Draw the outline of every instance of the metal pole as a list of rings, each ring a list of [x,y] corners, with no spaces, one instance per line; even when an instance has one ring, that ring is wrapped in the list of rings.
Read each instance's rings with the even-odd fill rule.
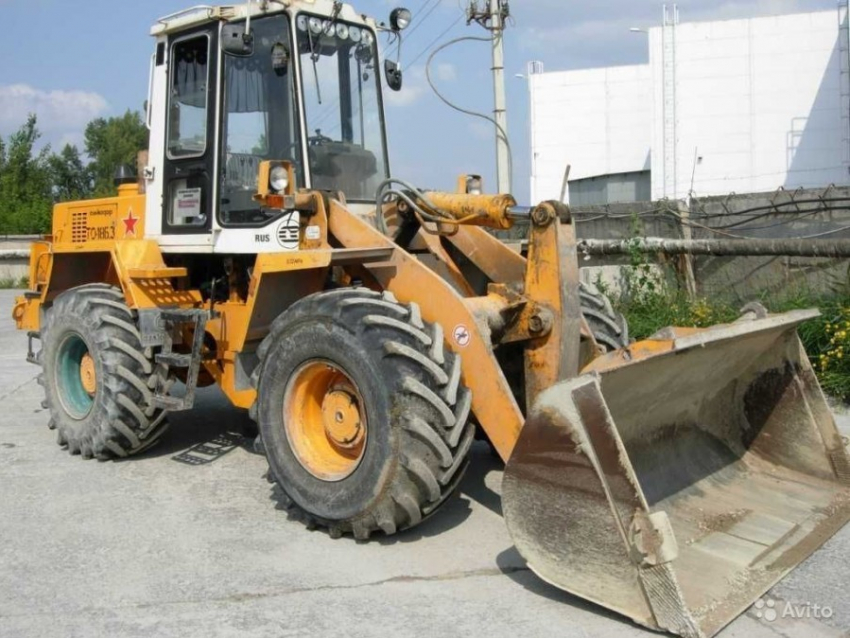
[[[567,164],[563,178],[561,191],[560,195],[560,199],[561,203],[567,204],[567,198],[569,186],[569,178],[571,171],[571,164]]]
[[[504,71],[504,59],[503,28],[501,0],[490,0],[489,7],[493,37],[492,49],[495,105],[494,110],[494,118],[501,128],[496,130],[497,181],[498,193],[507,194],[511,192],[510,173],[510,162],[508,146],[505,136],[507,129],[506,93]]]
[[[844,4],[845,14],[845,22],[839,24],[839,30],[845,33],[840,33],[840,41],[847,43],[847,49],[845,53],[848,71],[846,81],[850,84],[850,0],[846,0]],[[843,93],[841,97],[842,103],[842,108],[844,112],[844,117],[846,121],[844,134],[848,136],[845,140],[845,150],[847,154],[848,162],[848,168],[850,168],[850,104],[844,101],[850,97]],[[850,92],[850,85],[846,89]]]
[[[533,76],[543,72],[543,63],[539,61],[532,61],[527,64],[526,80],[528,87],[529,127],[529,134],[531,157],[531,178],[530,189],[532,201],[539,201],[537,193],[538,192],[537,179],[538,172],[536,130],[535,123],[535,86],[536,78]],[[561,202],[566,203],[563,196]]]
[[[623,240],[608,240],[588,239],[580,241],[577,246],[579,255],[589,255],[598,256],[631,254],[635,251],[646,254],[726,256],[789,256],[842,259],[850,257],[850,239],[707,239],[685,240],[649,237]]]
[[[680,270],[685,283],[685,288],[687,293],[691,299],[695,299],[697,291],[693,259],[691,254],[683,254],[680,258]],[[677,204],[679,215],[681,231],[684,241],[693,241],[692,228],[689,223],[690,211],[690,204],[685,204],[678,200]]]
[[[537,175],[536,146],[535,111],[534,86],[535,79],[533,76],[536,70],[535,66],[536,62],[532,61],[527,64],[526,78],[528,89],[529,129],[529,136],[531,155],[530,159],[531,165],[531,182],[530,187],[531,201],[538,201],[537,196]]]

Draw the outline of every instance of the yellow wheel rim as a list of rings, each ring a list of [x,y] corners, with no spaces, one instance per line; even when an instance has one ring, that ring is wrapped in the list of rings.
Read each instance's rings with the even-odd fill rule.
[[[283,418],[285,432],[291,448],[300,464],[312,475],[325,481],[339,481],[352,474],[359,464],[364,454],[367,436],[367,424],[362,397],[356,385],[347,374],[328,361],[310,361],[298,368],[289,381],[284,395]]]
[[[96,393],[97,387],[97,381],[96,368],[94,360],[90,353],[86,352],[83,356],[80,363],[80,379],[85,392],[92,396]]]

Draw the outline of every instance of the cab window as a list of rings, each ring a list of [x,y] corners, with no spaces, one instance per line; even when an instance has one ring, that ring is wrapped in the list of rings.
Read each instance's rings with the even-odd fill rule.
[[[207,120],[209,77],[209,55],[210,41],[208,36],[205,35],[179,41],[173,45],[171,62],[170,99],[167,152],[171,159],[201,156],[205,153],[207,146]]]

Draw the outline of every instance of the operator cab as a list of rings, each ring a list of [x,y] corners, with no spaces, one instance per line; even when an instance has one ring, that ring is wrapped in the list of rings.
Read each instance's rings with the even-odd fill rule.
[[[278,3],[251,3],[234,7],[194,8],[162,19],[151,32],[158,40],[152,62],[148,123],[151,132],[149,158],[145,173],[147,193],[146,236],[157,238],[164,251],[248,253],[298,249],[297,213],[266,208],[257,198],[260,164],[269,161],[285,161],[295,182],[281,187],[341,191],[349,203],[373,203],[377,187],[389,176],[376,23],[357,14],[350,6],[328,0],[282,5]]]

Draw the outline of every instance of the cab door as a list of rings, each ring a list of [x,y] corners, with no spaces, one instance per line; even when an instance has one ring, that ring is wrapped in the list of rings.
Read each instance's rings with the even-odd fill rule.
[[[163,176],[163,216],[162,231],[164,235],[207,234],[211,232],[214,209],[214,184],[216,149],[216,118],[215,99],[216,94],[217,26],[212,25],[190,34],[182,34],[170,40],[165,152]]]

